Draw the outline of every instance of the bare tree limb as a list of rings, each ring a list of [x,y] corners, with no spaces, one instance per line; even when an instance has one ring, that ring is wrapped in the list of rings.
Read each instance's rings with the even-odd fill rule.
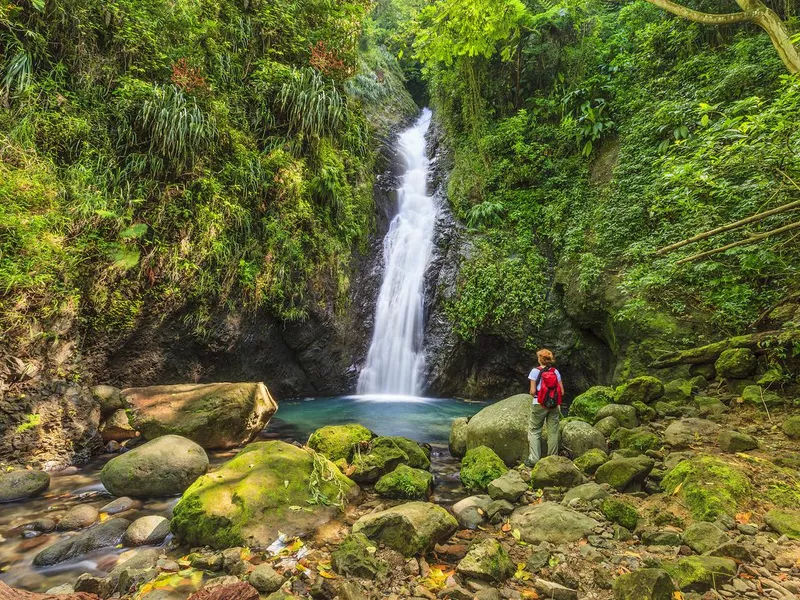
[[[751,223],[761,220],[770,216],[791,210],[796,208],[800,208],[800,201],[795,201],[751,216],[696,235],[673,244],[663,247],[655,252],[659,255],[667,253],[689,244],[745,225]]]
[[[800,222],[795,222],[773,230],[758,234],[752,235],[745,239],[711,250],[678,260],[675,264],[681,264],[707,257],[733,248],[758,242],[769,237],[783,233],[800,227]]]
[[[732,24],[746,22],[752,22],[754,17],[753,12],[743,12],[719,14],[700,12],[668,0],[647,0],[651,3],[671,13],[696,22],[713,25],[719,25]]]

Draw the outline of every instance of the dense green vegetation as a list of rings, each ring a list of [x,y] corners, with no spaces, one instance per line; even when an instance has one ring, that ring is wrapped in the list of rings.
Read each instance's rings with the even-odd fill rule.
[[[302,318],[313,301],[333,305],[347,299],[349,256],[364,243],[373,223],[372,183],[378,135],[386,134],[387,114],[413,110],[403,98],[403,80],[394,58],[371,39],[367,1],[297,0],[233,2],[125,0],[121,2],[26,0],[16,4],[0,2],[0,331],[21,341],[56,334],[77,315],[90,329],[119,334],[132,327],[146,306],[153,315],[188,306],[191,324],[199,332],[218,306],[264,307],[284,319]]]

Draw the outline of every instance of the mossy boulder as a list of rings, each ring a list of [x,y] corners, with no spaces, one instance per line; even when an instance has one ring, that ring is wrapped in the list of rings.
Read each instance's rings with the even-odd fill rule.
[[[528,394],[518,394],[490,405],[480,411],[469,419],[467,430],[467,451],[483,446],[490,448],[509,466],[514,466],[528,458],[529,452],[527,433],[532,403],[532,397]]]
[[[420,444],[411,439],[399,436],[388,436],[387,438],[395,443],[408,457],[404,463],[413,468],[429,470],[431,465],[429,454]]]
[[[502,459],[490,448],[486,446],[478,446],[467,451],[461,463],[460,478],[465,487],[470,490],[485,490],[490,482],[509,471]]]
[[[657,378],[650,376],[641,376],[630,380],[616,388],[614,402],[620,404],[631,404],[637,401],[649,404],[662,397],[664,393],[664,384]]]
[[[355,483],[343,475],[335,465],[321,454],[279,441],[268,441],[249,444],[233,458],[213,472],[198,479],[185,493],[174,509],[171,530],[185,543],[195,546],[207,545],[216,548],[243,546],[258,548],[268,546],[280,532],[290,535],[304,534],[334,517],[340,510],[332,504],[352,502],[361,492]]]
[[[713,363],[704,363],[700,364],[693,364],[689,366],[689,372],[690,376],[695,377],[700,376],[709,381],[715,380],[716,375],[716,371]]]
[[[600,466],[606,463],[609,459],[607,453],[600,449],[595,448],[588,451],[577,458],[573,461],[575,465],[580,471],[586,475],[593,475]]]
[[[620,448],[631,449],[643,454],[648,451],[658,449],[662,444],[661,439],[651,431],[644,427],[634,428],[635,429],[619,428],[613,433],[610,439],[612,445]]]
[[[401,464],[393,471],[381,477],[375,485],[375,491],[382,496],[389,498],[402,499],[424,499],[429,495],[433,484],[433,475],[428,471],[411,467]]]
[[[615,430],[621,426],[619,422],[616,418],[612,416],[608,416],[599,420],[595,423],[594,427],[599,431],[607,438],[611,436]]]
[[[453,420],[449,438],[449,448],[451,455],[457,458],[461,458],[466,454],[467,448],[467,440],[468,418],[464,417],[460,417]]]
[[[785,419],[782,425],[782,430],[787,437],[794,440],[800,440],[800,415],[795,415],[789,417]]]
[[[614,497],[608,497],[601,503],[601,510],[604,516],[610,521],[626,528],[630,530],[634,530],[640,518],[640,516],[636,508],[629,503]]]
[[[14,470],[0,474],[0,503],[19,501],[35,497],[47,490],[50,484],[50,476],[47,472],[36,470]]]
[[[464,557],[458,564],[456,569],[459,574],[465,577],[479,579],[492,582],[503,582],[514,574],[516,569],[515,565],[508,553],[495,538],[485,538],[472,544]]]
[[[597,521],[581,513],[560,504],[549,502],[544,502],[537,505],[529,505],[518,508],[512,513],[509,522],[513,529],[519,529],[522,540],[530,544],[538,544],[542,542],[548,542],[554,544],[565,544],[575,542],[587,535],[599,525]]]
[[[772,529],[794,540],[800,540],[800,510],[773,509],[766,513],[764,520]]]
[[[393,436],[381,436],[373,439],[367,449],[355,452],[352,461],[352,470],[350,477],[355,481],[361,483],[371,483],[376,481],[386,474],[394,470],[398,465],[403,464],[417,468],[421,467],[426,469],[431,465],[427,456],[417,443],[409,439]]]
[[[375,579],[384,576],[388,570],[388,565],[374,556],[378,548],[362,533],[352,533],[343,541],[331,555],[331,563],[334,570],[338,575],[357,577],[367,579]]]
[[[680,462],[666,474],[662,481],[662,487],[666,493],[678,495],[696,520],[705,521],[713,521],[722,515],[735,515],[740,501],[752,494],[752,486],[748,477],[735,466],[714,456],[706,455],[700,455]]]
[[[595,473],[595,480],[599,483],[606,483],[618,491],[623,491],[638,488],[647,476],[652,470],[655,464],[653,460],[644,456],[639,456],[628,458],[619,458],[613,459],[600,466]]]
[[[694,398],[694,404],[697,409],[697,414],[699,417],[717,421],[729,410],[727,406],[717,398],[709,396],[699,395]]]
[[[371,431],[362,425],[353,423],[354,424],[335,425],[325,426],[313,432],[309,438],[307,445],[314,450],[322,454],[332,461],[343,459],[350,461],[353,453],[354,446],[372,440],[375,436]]]
[[[691,556],[672,561],[664,564],[664,568],[673,578],[680,590],[685,591],[704,592],[710,589],[718,589],[732,579],[737,571],[736,562],[728,558],[705,556]]]
[[[757,366],[755,356],[751,350],[747,348],[732,348],[723,350],[714,364],[716,373],[719,377],[726,378],[743,379],[749,377],[754,373]]]
[[[278,407],[265,385],[259,382],[247,383],[223,383],[168,385],[124,389],[122,393],[125,404],[130,407],[133,427],[149,440],[168,434],[185,437],[208,449],[220,449],[236,447],[249,442],[262,431]]]
[[[629,405],[615,404],[609,404],[599,410],[596,416],[598,422],[602,419],[610,416],[615,418],[621,427],[632,428],[638,426],[638,417],[635,407]]]
[[[683,378],[671,380],[665,384],[664,389],[663,399],[668,402],[685,403],[691,400],[693,391],[691,382]]]
[[[674,449],[681,449],[688,448],[700,442],[713,442],[717,437],[721,429],[720,425],[712,421],[706,419],[692,418],[686,418],[674,422],[669,425],[664,432],[664,440],[667,445]]]
[[[655,409],[639,401],[636,401],[631,404],[636,410],[638,420],[642,423],[649,423],[655,418],[657,413]]]
[[[569,408],[568,416],[577,418],[590,423],[594,423],[598,411],[603,407],[613,402],[614,392],[612,388],[604,386],[593,386],[586,391],[574,398]]]
[[[601,500],[608,497],[609,493],[604,486],[593,482],[588,482],[573,488],[567,492],[562,500],[562,504],[569,505],[574,500],[580,500],[584,502],[590,502],[594,500]]]
[[[208,470],[209,462],[206,454],[202,447],[189,439],[174,435],[164,435],[135,448],[110,460],[101,470],[100,479],[107,490],[112,494],[119,497],[150,498],[173,496],[183,492]]]
[[[758,448],[758,441],[755,437],[745,433],[731,430],[724,430],[719,434],[718,442],[721,449],[725,452],[733,453],[744,452]]]
[[[699,554],[704,554],[722,545],[730,540],[727,534],[714,524],[707,522],[699,522],[691,524],[684,532],[683,537],[683,542],[693,550]]]
[[[614,580],[613,585],[614,596],[616,600],[674,600],[674,594],[677,590],[669,574],[662,569],[654,568],[645,568],[621,575]]]
[[[532,488],[537,489],[552,487],[558,487],[571,488],[583,483],[584,477],[575,465],[568,458],[555,455],[553,456],[547,456],[539,460],[532,470],[530,483]]]
[[[410,502],[361,517],[353,526],[352,533],[362,533],[375,542],[382,543],[408,557],[426,552],[436,544],[446,541],[458,529],[458,521],[445,509],[432,503],[422,502]]]
[[[769,408],[775,408],[783,406],[784,402],[782,398],[773,392],[764,389],[760,386],[756,385],[749,385],[744,388],[741,394],[742,400],[746,403],[762,409],[765,405]]]
[[[659,399],[653,406],[658,417],[664,418],[671,417],[683,417],[686,411],[686,407],[677,403],[667,402]]]

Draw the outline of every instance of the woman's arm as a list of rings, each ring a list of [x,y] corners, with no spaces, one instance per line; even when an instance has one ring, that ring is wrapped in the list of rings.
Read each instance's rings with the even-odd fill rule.
[[[537,395],[536,394],[536,381],[532,379],[530,381],[530,394],[533,396]]]

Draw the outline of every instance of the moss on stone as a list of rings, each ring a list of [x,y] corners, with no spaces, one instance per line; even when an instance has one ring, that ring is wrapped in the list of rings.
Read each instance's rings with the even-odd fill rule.
[[[765,514],[764,520],[772,529],[794,540],[800,540],[800,511],[796,510],[774,509]]]
[[[656,413],[655,409],[651,407],[640,401],[636,401],[632,403],[632,405],[636,411],[637,416],[640,422],[644,423],[648,423],[652,421],[655,417]]]
[[[325,426],[312,433],[308,440],[307,446],[322,454],[332,461],[343,459],[348,461],[352,458],[353,447],[357,444],[370,441],[375,435],[361,424],[349,424]]]
[[[433,476],[430,472],[401,464],[393,471],[381,477],[375,485],[375,491],[384,497],[400,499],[423,499],[427,497],[433,484]]]
[[[704,592],[710,589],[717,589],[729,581],[736,574],[737,568],[736,564],[732,559],[708,556],[689,556],[675,561],[669,562],[664,565],[665,570],[671,575],[680,589],[684,591],[691,591]]]
[[[800,415],[795,415],[789,417],[785,419],[782,425],[782,430],[786,436],[791,439],[796,440],[800,439]]]
[[[607,519],[632,531],[636,526],[640,518],[638,511],[634,506],[626,502],[613,497],[609,497],[604,500],[601,506],[601,511]]]
[[[352,461],[353,471],[351,476],[354,481],[371,483],[376,481],[385,474],[392,471],[400,464],[407,464],[410,458],[397,444],[392,437],[377,437],[371,443],[367,451],[357,451]]]
[[[631,404],[637,401],[643,402],[649,404],[663,396],[664,390],[664,384],[658,379],[651,376],[641,376],[628,381],[615,389],[615,402],[619,404]]]
[[[594,423],[597,413],[600,409],[612,402],[614,393],[612,388],[604,386],[593,386],[586,391],[575,398],[570,405],[568,415],[582,420],[591,424]]]
[[[430,467],[430,460],[424,449],[416,442],[408,438],[397,436],[388,436],[388,439],[392,440],[408,457],[406,464],[411,467],[415,468],[428,470]]]
[[[725,378],[746,378],[754,373],[756,366],[755,356],[751,350],[747,348],[733,348],[722,351],[719,357],[714,364],[717,376]]]
[[[660,438],[646,428],[640,427],[639,428],[629,429],[620,428],[612,434],[611,439],[612,444],[615,444],[624,449],[631,449],[643,454],[648,451],[657,449],[662,446],[662,442]]]
[[[388,567],[386,563],[375,558],[376,546],[362,533],[353,533],[348,536],[331,555],[331,564],[337,573],[344,576],[351,576],[369,579],[379,578],[386,574]]]
[[[573,461],[576,467],[582,472],[587,475],[593,475],[600,466],[609,460],[608,455],[602,450],[598,448],[593,448],[577,458]]]
[[[460,473],[461,480],[467,489],[474,490],[485,490],[489,483],[507,472],[508,468],[499,456],[487,446],[479,446],[468,451],[462,461]]]
[[[713,521],[722,514],[735,515],[739,502],[752,492],[752,486],[747,476],[737,468],[715,457],[707,455],[701,455],[696,457],[682,461],[667,473],[662,482],[662,487],[668,494],[676,494],[681,497],[695,519],[705,521]]]
[[[670,402],[688,402],[692,396],[692,385],[690,381],[681,378],[672,380],[666,383],[664,387],[664,400]]]
[[[741,394],[742,399],[747,403],[761,409],[766,405],[768,408],[779,407],[784,404],[783,399],[773,392],[766,390],[757,385],[749,385],[744,388]]]

